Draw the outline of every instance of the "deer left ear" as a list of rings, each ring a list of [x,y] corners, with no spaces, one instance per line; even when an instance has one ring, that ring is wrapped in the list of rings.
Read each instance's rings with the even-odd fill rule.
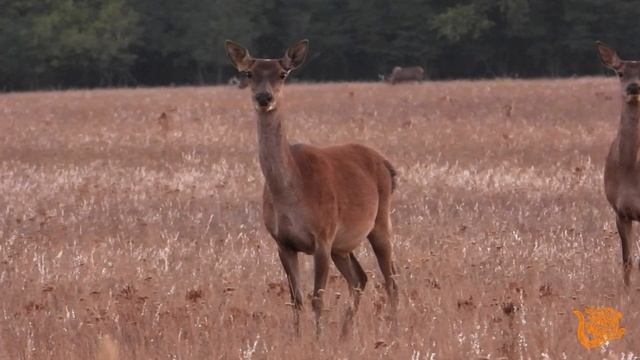
[[[306,58],[308,52],[309,46],[309,41],[305,39],[305,40],[300,41],[286,50],[285,55],[281,61],[283,67],[288,70],[292,70],[297,68],[303,64]]]

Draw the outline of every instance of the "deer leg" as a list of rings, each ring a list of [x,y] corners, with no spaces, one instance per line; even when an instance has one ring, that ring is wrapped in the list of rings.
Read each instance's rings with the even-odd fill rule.
[[[632,266],[632,262],[629,243],[632,231],[632,221],[618,214],[616,219],[616,223],[621,242],[622,254],[623,261],[624,281],[625,285],[628,286],[630,281],[630,274]]]
[[[315,271],[314,288],[312,302],[312,307],[315,314],[316,322],[316,335],[319,337],[321,333],[321,315],[323,308],[323,301],[322,297],[326,287],[328,276],[330,261],[330,252],[328,248],[322,244],[318,244],[314,254],[314,263]]]
[[[359,282],[359,284],[358,288],[362,292],[364,289],[366,285],[367,281],[367,276],[365,272],[353,253],[352,251],[349,255],[351,263],[353,270],[358,278]]]
[[[299,320],[299,313],[303,306],[302,299],[302,295],[300,290],[299,281],[300,277],[299,276],[298,256],[297,252],[288,248],[280,246],[278,250],[279,256],[288,279],[291,301],[293,312],[294,327],[296,334],[300,335]]]
[[[332,258],[334,263],[346,280],[348,284],[350,293],[353,299],[353,305],[348,308],[345,314],[342,330],[343,337],[347,335],[352,322],[352,320],[356,313],[359,305],[361,293],[364,289],[367,281],[367,277],[362,268],[353,254],[343,255],[332,253]]]
[[[396,317],[398,302],[398,288],[395,280],[396,272],[392,258],[391,232],[388,217],[384,220],[378,219],[373,231],[368,236],[369,240],[376,256],[382,273],[385,280],[385,287],[390,300],[392,314],[393,327],[397,327],[397,321]]]

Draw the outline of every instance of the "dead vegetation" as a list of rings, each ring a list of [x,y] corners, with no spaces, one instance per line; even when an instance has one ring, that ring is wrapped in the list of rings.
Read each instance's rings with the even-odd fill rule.
[[[628,291],[621,280],[620,248],[612,212],[604,199],[602,182],[604,158],[618,123],[619,103],[611,98],[618,90],[614,79],[588,78],[571,80],[442,82],[388,86],[381,84],[290,85],[287,90],[289,138],[318,145],[356,141],[383,151],[400,171],[399,187],[394,200],[394,247],[400,274],[399,334],[390,336],[381,276],[368,244],[357,253],[370,277],[349,343],[338,341],[341,315],[349,300],[347,287],[333,266],[325,298],[328,325],[324,338],[316,342],[309,299],[301,320],[303,337],[293,342],[287,285],[272,241],[263,227],[260,212],[262,179],[258,165],[254,114],[246,93],[229,87],[51,92],[0,95],[0,279],[0,358],[45,359],[225,359],[310,358],[376,358],[449,359],[462,358],[513,359],[632,358],[640,347],[640,275],[636,261]],[[577,321],[571,311],[589,306],[610,306],[622,312],[627,335],[602,349],[584,350],[576,339]],[[302,263],[305,279],[311,279],[309,258]]]

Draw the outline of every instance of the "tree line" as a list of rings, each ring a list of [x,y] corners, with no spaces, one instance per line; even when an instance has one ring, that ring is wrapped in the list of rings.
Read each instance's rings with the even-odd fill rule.
[[[594,41],[598,39],[617,47],[625,58],[640,57],[640,39],[634,32],[640,13],[640,0],[477,0],[457,1],[435,0],[139,0],[0,0],[0,90],[19,90],[51,88],[222,83],[234,74],[224,52],[224,39],[233,39],[249,48],[254,56],[278,57],[288,45],[304,37],[311,40],[311,54],[298,78],[315,81],[376,80],[378,74],[387,73],[396,65],[418,65],[424,67],[429,78],[548,77],[602,73],[594,49]]]

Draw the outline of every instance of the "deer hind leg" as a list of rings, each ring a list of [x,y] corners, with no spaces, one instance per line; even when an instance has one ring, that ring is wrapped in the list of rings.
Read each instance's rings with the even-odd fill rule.
[[[299,319],[299,315],[303,305],[302,300],[302,295],[300,289],[300,277],[298,255],[296,251],[285,247],[280,246],[278,250],[280,259],[288,279],[289,287],[291,298],[291,303],[293,311],[293,315],[294,327],[296,334],[300,335]]]
[[[353,305],[346,310],[342,330],[343,337],[347,336],[352,322],[352,320],[358,310],[361,294],[365,287],[366,286],[367,278],[366,274],[352,252],[347,255],[341,255],[332,253],[332,258],[334,263],[346,280],[348,284],[350,293],[353,299]]]
[[[622,254],[623,261],[624,281],[625,285],[629,286],[630,278],[630,274],[632,266],[632,261],[630,251],[630,244],[629,244],[632,232],[632,221],[629,219],[618,214],[616,219],[616,223],[621,242]]]
[[[391,225],[388,216],[379,214],[374,227],[368,238],[376,256],[382,273],[385,280],[385,287],[390,300],[394,329],[397,325],[396,317],[398,302],[398,289],[395,278],[396,272],[392,257],[391,230]]]

